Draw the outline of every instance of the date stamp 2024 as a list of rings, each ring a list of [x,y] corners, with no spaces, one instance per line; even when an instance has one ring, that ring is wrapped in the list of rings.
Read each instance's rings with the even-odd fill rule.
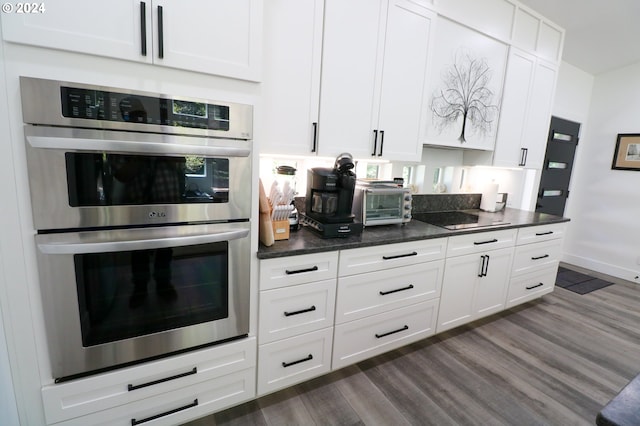
[[[1,9],[3,13],[12,14],[10,13],[21,14],[38,14],[45,13],[46,9],[45,7],[45,3],[28,2],[24,2],[12,3],[7,2],[2,4]]]

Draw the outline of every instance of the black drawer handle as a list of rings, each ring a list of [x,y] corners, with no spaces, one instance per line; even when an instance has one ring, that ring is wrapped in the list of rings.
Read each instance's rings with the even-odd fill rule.
[[[288,275],[296,274],[301,273],[317,271],[319,269],[318,266],[313,266],[313,267],[305,269],[295,270],[285,270],[285,273]]]
[[[399,329],[385,333],[381,334],[375,334],[376,339],[377,338],[381,338],[387,336],[404,331],[409,329],[408,325],[405,325],[405,326]]]
[[[291,316],[309,312],[317,310],[315,309],[317,308],[313,305],[309,308],[297,311],[291,312],[284,312],[284,315],[288,317],[289,316]]]
[[[480,245],[493,243],[498,242],[498,239],[494,239],[485,241],[477,242],[472,243],[475,245]]]
[[[546,231],[548,232],[537,233],[534,235],[539,236],[550,235],[554,233],[553,231]]]
[[[544,285],[543,283],[539,283],[539,284],[533,286],[529,286],[525,288],[528,290],[534,289],[540,287]]]
[[[550,256],[547,254],[544,255],[535,257],[531,257],[531,260],[538,260],[542,259],[547,258]]]
[[[146,418],[139,420],[137,420],[134,418],[131,419],[131,425],[133,426],[148,422],[163,417],[191,408],[198,406],[198,399],[194,399],[193,403],[188,404],[184,406],[162,413]]]
[[[304,362],[312,360],[313,358],[312,354],[309,354],[306,358],[288,363],[284,362],[282,362],[282,366],[285,368],[288,367]]]
[[[128,391],[132,391],[138,389],[150,386],[169,381],[187,376],[197,374],[197,367],[194,367],[193,369],[187,372],[168,377],[149,382],[143,384],[137,385],[128,384]]]
[[[384,296],[390,294],[402,291],[413,289],[414,287],[411,283],[409,286],[392,290],[388,291],[379,291],[379,294]]]
[[[418,254],[418,253],[414,251],[414,252],[399,255],[389,256],[383,256],[384,261],[385,260],[388,260],[400,258],[404,257],[417,256]]]

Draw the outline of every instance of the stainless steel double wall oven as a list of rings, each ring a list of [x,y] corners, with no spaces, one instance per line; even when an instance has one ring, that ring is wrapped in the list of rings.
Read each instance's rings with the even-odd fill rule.
[[[250,254],[252,106],[233,103],[210,101],[130,90],[24,77],[20,78],[26,150],[41,291],[53,377],[58,381],[245,336],[249,329],[249,263]]]

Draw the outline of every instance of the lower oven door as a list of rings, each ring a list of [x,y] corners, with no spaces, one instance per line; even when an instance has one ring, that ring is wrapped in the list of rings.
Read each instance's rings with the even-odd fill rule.
[[[249,291],[250,281],[248,260],[250,256],[249,221],[219,224],[208,224],[37,235],[38,261],[45,318],[53,375],[56,380],[89,373],[247,335],[249,328]]]

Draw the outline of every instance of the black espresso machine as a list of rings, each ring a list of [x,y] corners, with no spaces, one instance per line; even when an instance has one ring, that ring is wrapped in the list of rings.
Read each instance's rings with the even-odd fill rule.
[[[307,187],[305,203],[305,213],[302,217],[302,222],[324,238],[343,237],[361,234],[363,227],[362,223],[356,222],[352,213],[352,207],[354,192],[356,184],[356,176],[353,171],[354,165],[352,156],[346,152],[337,157],[333,168],[312,168],[307,171]]]

